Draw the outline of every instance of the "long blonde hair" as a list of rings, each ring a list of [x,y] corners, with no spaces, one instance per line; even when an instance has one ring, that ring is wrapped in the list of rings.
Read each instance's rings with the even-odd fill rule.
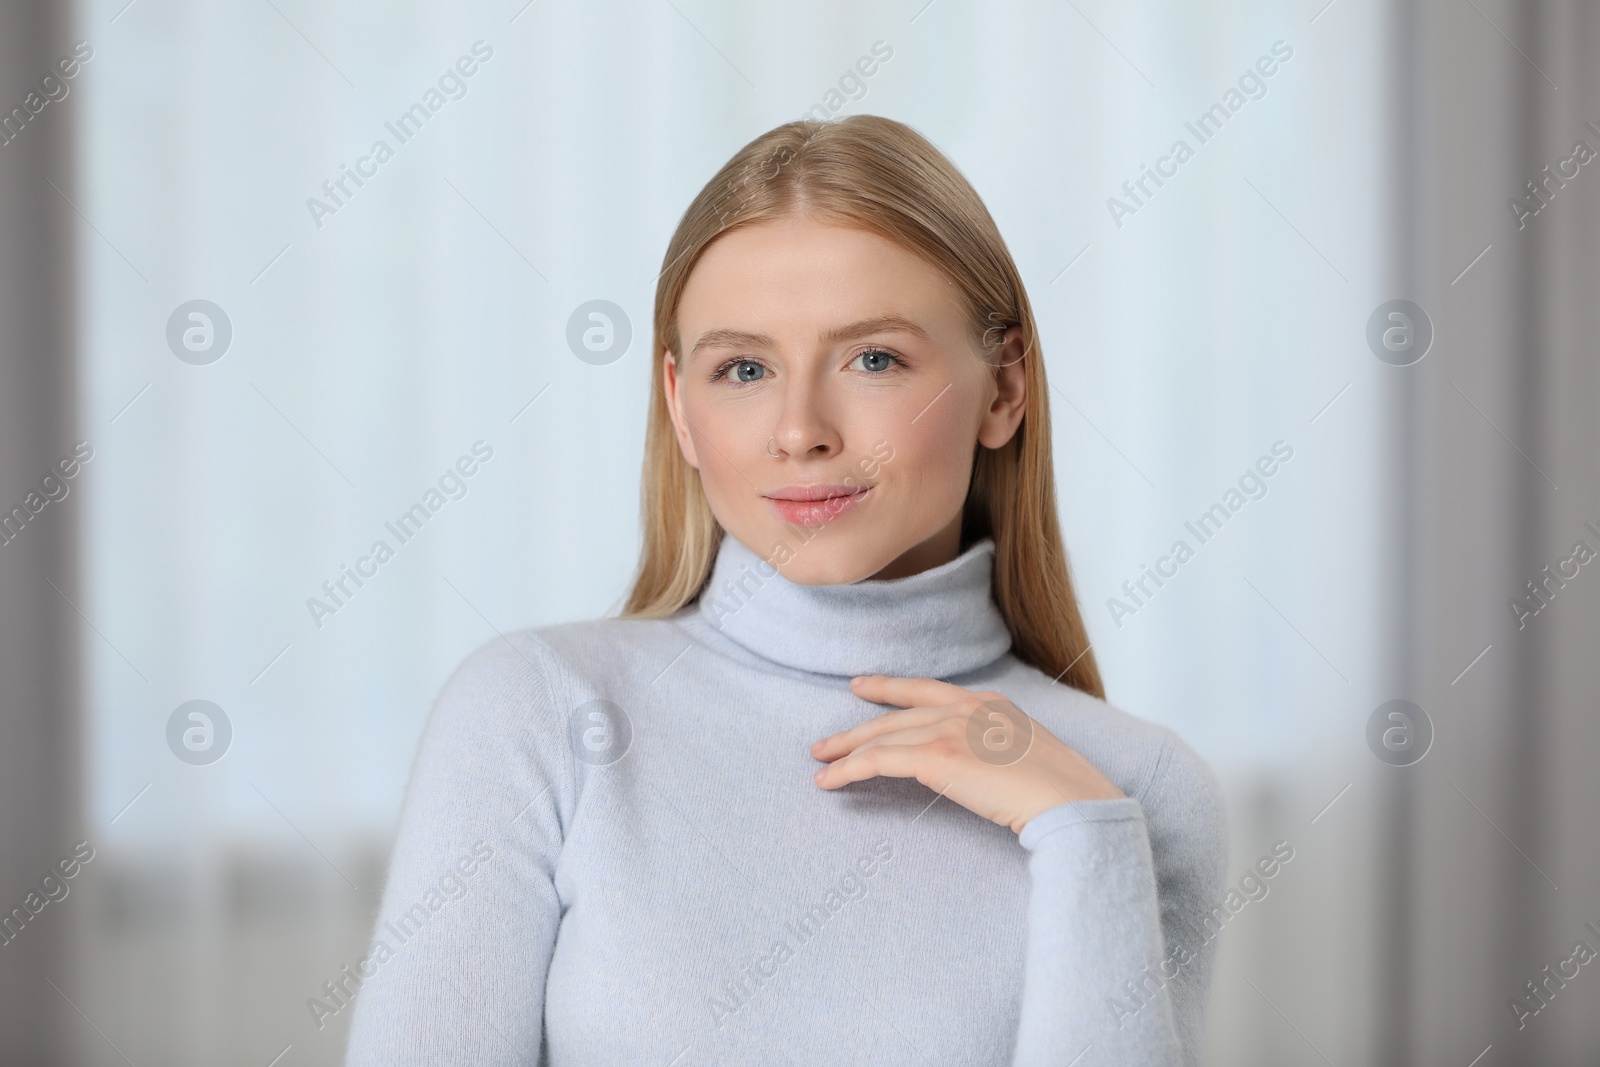
[[[990,535],[996,543],[993,596],[1012,636],[1013,655],[1053,678],[1103,699],[1103,686],[1071,582],[1056,511],[1047,384],[1033,314],[1021,278],[993,220],[975,190],[941,152],[912,128],[888,118],[860,115],[834,121],[801,120],[784,124],[749,142],[713,177],[688,207],[666,250],[655,298],[652,383],[641,491],[644,537],[637,576],[622,618],[660,618],[697,599],[710,576],[723,531],[710,509],[697,471],[687,463],[677,444],[664,393],[663,355],[680,351],[676,312],[688,277],[709,244],[732,229],[802,215],[877,233],[929,261],[957,285],[969,305],[973,336],[991,364],[1007,327],[1019,327],[1024,347],[1026,414],[1012,440],[997,450],[975,446],[974,470],[963,513],[961,545]]]

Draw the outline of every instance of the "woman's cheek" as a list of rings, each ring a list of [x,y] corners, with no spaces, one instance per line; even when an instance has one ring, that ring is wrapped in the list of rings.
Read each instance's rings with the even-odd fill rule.
[[[977,433],[972,418],[954,389],[905,427],[901,434],[888,440],[896,449],[896,460],[911,459],[920,467],[945,474],[964,473],[970,464]],[[905,452],[901,451],[901,438],[904,442]]]
[[[903,498],[908,509],[917,513],[940,515],[957,507],[965,498],[970,471],[973,431],[958,418],[933,419],[934,409],[930,409],[913,424],[898,433],[882,437],[893,450],[893,459],[881,465],[880,477],[912,487]]]
[[[730,411],[727,406],[693,397],[684,409],[703,479],[742,479],[743,472],[758,464],[765,451],[770,431],[761,429],[776,420],[749,406]]]
[[[730,439],[715,426],[708,427],[695,420],[690,431],[699,467],[702,486],[715,512],[722,513],[731,502],[729,490],[735,481],[742,481],[738,468],[734,464],[738,461],[729,451]]]

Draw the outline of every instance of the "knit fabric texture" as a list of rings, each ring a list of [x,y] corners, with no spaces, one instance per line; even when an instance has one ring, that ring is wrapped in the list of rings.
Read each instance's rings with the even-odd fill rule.
[[[710,583],[697,601],[666,620],[595,620],[527,630],[489,641],[455,671],[432,709],[411,774],[370,952],[349,969],[329,1008],[354,1007],[346,1062],[353,1067],[428,1065],[681,1066],[722,1064],[999,1065],[1198,1065],[1213,952],[1208,934],[1227,866],[1227,824],[1214,775],[1172,730],[1135,718],[1018,661],[992,594],[994,542],[981,539],[948,563],[905,578],[820,587],[793,584],[732,536],[723,536]],[[934,678],[1003,696],[1093,763],[1127,796],[1061,804],[1034,817],[1019,834],[970,812],[913,779],[875,778],[826,791],[814,783],[813,742],[892,710],[854,695],[849,678],[864,673]]]

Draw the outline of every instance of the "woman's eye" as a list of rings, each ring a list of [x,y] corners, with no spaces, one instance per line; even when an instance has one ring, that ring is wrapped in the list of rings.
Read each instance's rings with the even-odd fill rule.
[[[761,364],[746,360],[733,365],[733,376],[736,381],[745,382],[757,380],[765,375],[765,369]]]
[[[862,363],[861,369],[873,372],[883,371],[900,362],[897,357],[883,350],[877,349],[869,349],[858,354],[851,362],[852,367],[858,362]]]

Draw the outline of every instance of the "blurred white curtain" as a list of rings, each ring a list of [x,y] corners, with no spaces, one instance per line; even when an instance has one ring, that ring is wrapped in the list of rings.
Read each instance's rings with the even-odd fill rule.
[[[614,611],[634,564],[653,283],[667,239],[689,199],[733,150],[769,127],[830,103],[907,120],[949,153],[985,197],[1023,270],[1043,326],[1067,544],[1114,703],[1177,728],[1218,768],[1234,807],[1234,877],[1282,838],[1297,857],[1223,937],[1210,1040],[1215,1063],[1360,1062],[1372,1040],[1374,771],[1364,723],[1397,683],[1386,666],[1385,503],[1393,372],[1366,348],[1367,315],[1391,293],[1384,254],[1385,8],[1370,5],[1015,3],[720,4],[703,0],[376,5],[263,0],[237,5],[118,0],[79,5],[80,36],[95,48],[70,102],[81,118],[82,424],[96,451],[84,487],[88,809],[105,858],[79,990],[84,1011],[134,1062],[241,1064],[338,1062],[345,1019],[318,1032],[303,1004],[365,942],[387,843],[422,719],[447,674],[469,650],[500,631]],[[413,504],[480,440],[494,453],[424,527],[327,615],[307,608]],[[568,316],[592,299],[615,301],[632,320],[632,347],[613,364],[590,366],[567,348]],[[168,718],[197,698],[222,707],[233,733],[222,760],[191,766],[168,749]],[[193,299],[220,306],[233,336],[215,363],[184,362],[167,343],[169,318]],[[1185,530],[1281,441],[1293,454],[1205,545]],[[1129,616],[1108,604],[1182,538],[1196,555]],[[475,59],[405,143],[389,128],[464,57]],[[869,78],[848,74],[880,41],[893,52]],[[85,1030],[83,1063],[121,1061]],[[1215,104],[1209,137],[1189,132]],[[1162,164],[1180,138],[1193,156]]]

